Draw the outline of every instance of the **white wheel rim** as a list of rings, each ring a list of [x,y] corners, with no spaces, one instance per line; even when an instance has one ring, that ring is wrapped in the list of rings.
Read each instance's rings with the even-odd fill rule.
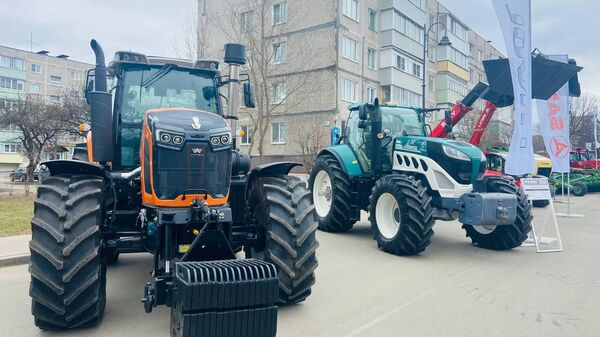
[[[376,218],[376,224],[381,235],[387,239],[391,239],[396,236],[400,228],[401,213],[397,202],[395,198],[392,194],[386,192],[380,195],[376,202],[375,216]]]
[[[329,213],[331,209],[332,201],[332,187],[331,180],[327,172],[323,170],[320,170],[315,178],[313,185],[313,200],[317,214],[321,217],[326,217]]]
[[[486,226],[473,226],[474,229],[479,233],[485,235],[492,233],[496,228],[496,226],[494,225],[488,225]]]

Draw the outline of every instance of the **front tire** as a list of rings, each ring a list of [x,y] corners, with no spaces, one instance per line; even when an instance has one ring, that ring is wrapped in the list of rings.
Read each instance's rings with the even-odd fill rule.
[[[39,187],[32,222],[32,239],[29,245],[31,253],[31,262],[29,270],[31,275],[30,294],[32,301],[32,313],[37,327],[48,330],[59,330],[89,326],[96,324],[101,320],[105,305],[106,265],[101,260],[101,236],[102,208],[104,185],[103,179],[92,176],[75,176],[61,175],[45,178]]]
[[[432,198],[428,195],[426,187],[418,180],[411,176],[393,174],[385,176],[378,180],[372,190],[370,201],[370,214],[369,218],[378,247],[387,252],[397,255],[414,255],[424,251],[429,244],[434,233],[432,228],[434,224]]]
[[[334,156],[326,154],[317,157],[312,168],[309,179],[309,186],[311,191],[311,200],[315,206],[315,215],[319,225],[319,229],[323,231],[336,233],[345,232],[351,229],[356,222],[350,217],[354,212],[351,208],[352,201],[350,191],[350,182],[348,177],[341,167],[339,162]]]
[[[317,267],[316,250],[318,246],[316,235],[317,224],[314,217],[314,207],[310,201],[310,193],[306,188],[306,184],[297,177],[282,175],[274,177],[263,177],[257,178],[252,187],[250,203],[253,210],[253,217],[258,225],[264,232],[264,245],[250,250],[252,257],[274,264],[277,268],[279,281],[279,303],[288,304],[304,301],[311,293],[311,288],[315,281],[314,271]]]
[[[466,236],[471,238],[473,244],[482,248],[496,250],[508,250],[520,246],[527,238],[528,234],[531,230],[531,225],[533,217],[531,213],[532,206],[528,201],[528,199],[522,188],[516,187],[513,181],[504,177],[490,177],[487,182],[487,191],[490,192],[514,194],[517,196],[517,216],[513,225],[483,226],[462,225],[466,232]]]

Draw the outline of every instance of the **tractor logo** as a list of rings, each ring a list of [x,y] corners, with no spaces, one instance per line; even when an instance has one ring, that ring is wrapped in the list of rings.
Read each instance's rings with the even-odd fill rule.
[[[199,130],[200,129],[202,125],[201,126],[200,119],[198,117],[194,117],[193,116],[191,125],[195,130]]]
[[[191,150],[193,155],[194,154],[198,154],[198,155],[203,153],[203,148],[193,148]]]

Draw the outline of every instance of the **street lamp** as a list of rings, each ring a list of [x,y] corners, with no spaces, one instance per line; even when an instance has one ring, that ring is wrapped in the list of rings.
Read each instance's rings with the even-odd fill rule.
[[[447,28],[444,24],[440,22],[436,22],[427,29],[426,25],[424,25],[424,37],[423,58],[424,62],[423,64],[422,87],[422,108],[426,110],[426,83],[427,69],[427,65],[428,59],[427,61],[428,50],[429,40],[428,42],[430,31],[435,25],[439,25],[443,26],[444,30],[444,35],[439,42],[437,46],[451,46],[451,42],[447,35]]]

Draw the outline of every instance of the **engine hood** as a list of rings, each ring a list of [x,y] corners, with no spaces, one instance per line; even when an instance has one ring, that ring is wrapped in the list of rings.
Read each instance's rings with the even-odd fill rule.
[[[151,109],[146,112],[147,123],[157,128],[183,132],[188,133],[212,133],[230,130],[229,125],[223,117],[215,113],[199,110],[171,108],[161,109]]]

